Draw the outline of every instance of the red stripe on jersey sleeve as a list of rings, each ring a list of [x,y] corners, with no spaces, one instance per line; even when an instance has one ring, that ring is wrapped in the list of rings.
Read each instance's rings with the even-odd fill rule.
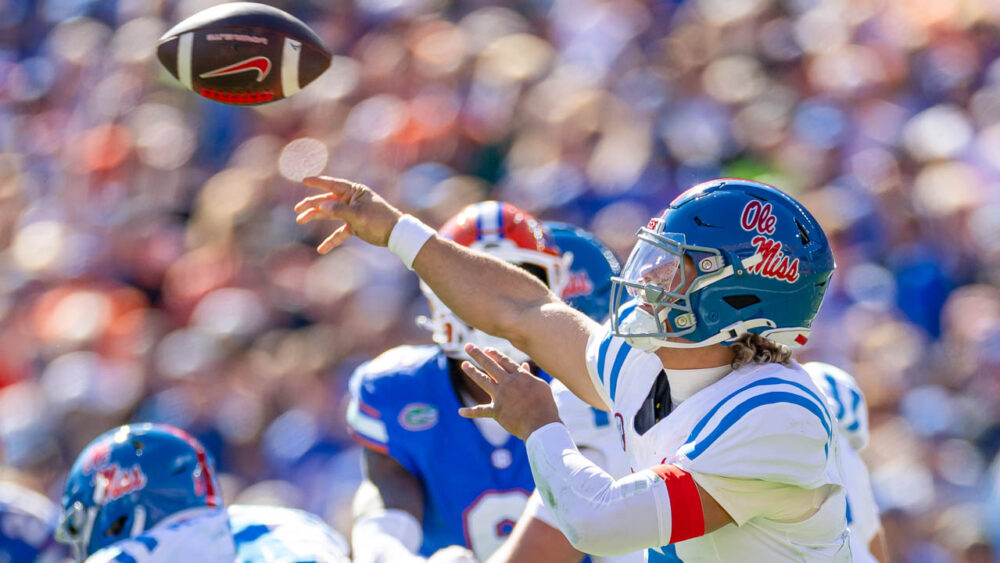
[[[388,455],[388,447],[384,444],[379,443],[367,438],[355,431],[350,427],[348,427],[349,434],[360,444],[365,447],[378,453],[384,454]]]
[[[704,535],[705,531],[704,515],[698,488],[690,474],[674,465],[661,465],[651,469],[665,482],[669,494],[671,515],[671,544]]]

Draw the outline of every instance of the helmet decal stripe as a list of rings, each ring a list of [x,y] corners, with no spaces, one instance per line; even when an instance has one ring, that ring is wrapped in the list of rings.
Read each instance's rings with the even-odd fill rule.
[[[493,201],[482,202],[480,212],[478,215],[479,226],[479,240],[486,241],[495,241],[502,238],[500,216],[502,208],[499,202]]]
[[[214,507],[220,506],[220,502],[214,489],[214,477],[208,464],[206,459],[206,455],[203,449],[198,448],[197,453],[197,458],[202,478],[206,488],[206,505]]]

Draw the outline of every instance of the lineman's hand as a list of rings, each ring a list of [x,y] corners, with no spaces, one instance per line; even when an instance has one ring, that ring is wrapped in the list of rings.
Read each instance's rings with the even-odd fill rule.
[[[495,419],[509,432],[525,440],[533,431],[552,422],[560,422],[557,408],[550,388],[547,383],[530,373],[527,364],[519,366],[508,357],[493,349],[483,350],[472,344],[467,344],[464,349],[480,368],[467,361],[462,364],[463,371],[492,397],[492,403],[459,409],[459,414],[468,418],[490,417]]]
[[[331,219],[344,221],[345,224],[340,226],[316,248],[319,253],[326,254],[352,236],[356,236],[368,243],[379,246],[386,246],[391,232],[402,213],[366,186],[346,180],[322,176],[305,178],[303,182],[306,186],[323,190],[325,193],[304,198],[294,208],[298,215],[296,220],[300,224],[305,224],[315,219]]]

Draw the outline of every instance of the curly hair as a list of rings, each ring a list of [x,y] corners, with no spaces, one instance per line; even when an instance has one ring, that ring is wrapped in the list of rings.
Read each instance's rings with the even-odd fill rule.
[[[776,363],[788,365],[792,354],[791,350],[786,346],[753,333],[746,333],[740,339],[731,345],[734,355],[731,365],[734,370],[749,364]]]

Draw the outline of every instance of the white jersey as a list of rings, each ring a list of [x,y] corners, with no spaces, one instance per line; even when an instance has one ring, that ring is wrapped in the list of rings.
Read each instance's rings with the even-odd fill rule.
[[[608,413],[590,406],[575,395],[563,384],[554,379],[550,385],[562,421],[568,429],[573,440],[583,455],[617,479],[627,476],[629,472],[628,460],[621,446],[621,439]],[[544,505],[536,489],[528,501],[525,512],[553,527],[558,529],[558,525],[551,511]],[[589,557],[596,563],[641,563],[644,559],[644,552],[640,550],[630,554],[610,557]]]
[[[840,448],[844,482],[848,501],[848,525],[851,532],[852,548],[858,561],[861,552],[873,559],[867,548],[880,529],[879,514],[867,469],[858,452],[868,444],[869,434],[867,405],[856,381],[850,374],[831,365],[819,362],[810,362],[803,365],[825,397],[830,411],[836,418],[844,446]]]
[[[693,394],[641,435],[635,428],[635,414],[641,409],[663,367],[656,355],[633,349],[621,338],[613,337],[605,324],[605,330],[591,335],[587,350],[587,367],[598,391],[611,408],[633,470],[637,471],[663,464],[674,464],[685,471],[728,512],[735,522],[700,537],[648,551],[648,561],[809,561],[836,562],[852,560],[846,523],[846,502],[840,473],[835,426],[818,389],[804,370],[795,363],[790,367],[773,364],[743,366]]]
[[[293,563],[309,561],[339,563],[348,562],[348,547],[343,538],[315,516],[299,510],[268,506],[233,506],[226,509],[197,509],[181,512],[134,538],[122,541],[99,551],[87,559],[87,563],[169,563],[185,561],[196,561],[206,563],[257,563],[270,562]]]

